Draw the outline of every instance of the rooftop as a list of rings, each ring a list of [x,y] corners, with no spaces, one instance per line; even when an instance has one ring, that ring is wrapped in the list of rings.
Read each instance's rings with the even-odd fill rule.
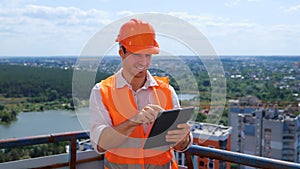
[[[223,141],[227,139],[228,139],[229,133],[230,135],[232,131],[232,127],[225,126],[212,124],[208,123],[190,122],[189,123],[192,127],[192,132],[194,136],[195,137],[202,140],[208,140],[206,139],[218,141]]]

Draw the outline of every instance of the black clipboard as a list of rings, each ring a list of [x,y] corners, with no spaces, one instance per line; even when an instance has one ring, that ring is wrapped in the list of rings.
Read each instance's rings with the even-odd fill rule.
[[[175,143],[170,142],[165,142],[165,137],[168,131],[177,129],[177,125],[181,123],[185,123],[189,120],[190,120],[192,116],[194,113],[194,107],[185,107],[187,108],[182,108],[170,110],[163,111],[158,114],[158,118],[155,120],[148,137],[145,142],[144,147],[144,149],[157,148],[155,147],[169,146]]]

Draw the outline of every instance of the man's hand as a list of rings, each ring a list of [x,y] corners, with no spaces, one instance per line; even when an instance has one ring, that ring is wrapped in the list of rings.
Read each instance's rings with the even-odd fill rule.
[[[175,144],[174,148],[177,150],[182,150],[186,148],[189,144],[191,140],[190,139],[190,126],[186,123],[181,123],[183,124],[178,124],[177,127],[179,129],[175,130],[169,130],[166,136],[166,141],[169,142],[175,142]]]
[[[159,112],[163,111],[163,110],[160,106],[151,104],[149,104],[143,108],[137,115],[125,122],[113,127],[108,127],[104,128],[100,137],[98,145],[98,150],[99,152],[103,152],[107,150],[118,146],[124,142],[133,131],[135,127],[143,123],[149,123],[154,122]]]
[[[159,112],[163,111],[163,108],[159,107],[161,106],[150,104],[149,104],[143,108],[139,113],[130,120],[131,121],[136,125],[141,125],[139,124],[145,123],[149,124],[155,121]]]

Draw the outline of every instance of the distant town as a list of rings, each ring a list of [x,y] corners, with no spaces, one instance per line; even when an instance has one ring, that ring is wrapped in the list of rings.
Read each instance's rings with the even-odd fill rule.
[[[267,102],[271,101],[274,102],[281,100],[275,100],[279,97],[286,101],[294,102],[299,102],[300,80],[300,56],[221,56],[220,59],[222,63],[227,82],[227,87],[238,94],[227,96],[230,98],[237,98],[250,95],[256,96],[262,100]],[[108,56],[101,58],[88,58],[71,56],[39,57],[11,57],[0,57],[0,65],[16,65],[34,67],[57,68],[65,70],[71,70],[78,64],[78,60],[84,60],[91,65],[96,65],[97,70],[111,74],[115,72],[120,67],[121,59],[117,56]],[[172,57],[166,57],[166,59],[153,59],[152,68],[159,67],[166,63],[167,63],[168,67],[172,67],[172,71],[177,71],[176,73],[181,72],[181,71],[182,63],[186,64],[196,77],[202,72],[204,77],[207,72],[205,66],[197,56],[179,56],[180,59],[172,59]],[[282,90],[277,97],[274,93],[275,99],[274,97],[270,100],[264,98],[270,98],[264,90],[272,90],[273,86],[276,90]],[[207,81],[203,81],[204,84],[198,84],[201,88],[201,85],[207,86],[211,82]],[[153,73],[165,75],[169,73],[167,72],[163,73],[155,72]],[[89,69],[86,65],[83,69]],[[94,70],[95,66],[89,66]],[[270,82],[272,86],[267,86]]]

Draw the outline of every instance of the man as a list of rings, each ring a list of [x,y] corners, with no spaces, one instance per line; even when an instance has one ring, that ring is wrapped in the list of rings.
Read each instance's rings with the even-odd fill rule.
[[[178,108],[180,107],[178,99],[173,87],[169,85],[168,77],[153,77],[148,70],[150,66],[152,54],[159,54],[159,46],[155,39],[155,33],[153,27],[147,22],[135,19],[132,19],[123,25],[116,40],[119,44],[119,54],[122,59],[122,69],[110,77],[96,84],[92,90],[90,98],[90,133],[93,146],[98,153],[105,153],[104,164],[106,168],[178,168],[171,150],[184,151],[190,146],[192,140],[190,132],[190,128],[188,124],[179,124],[177,130],[168,131],[166,138],[166,142],[175,142],[174,147],[168,147],[168,150],[162,149],[143,149],[143,144],[158,113],[164,110]]]

